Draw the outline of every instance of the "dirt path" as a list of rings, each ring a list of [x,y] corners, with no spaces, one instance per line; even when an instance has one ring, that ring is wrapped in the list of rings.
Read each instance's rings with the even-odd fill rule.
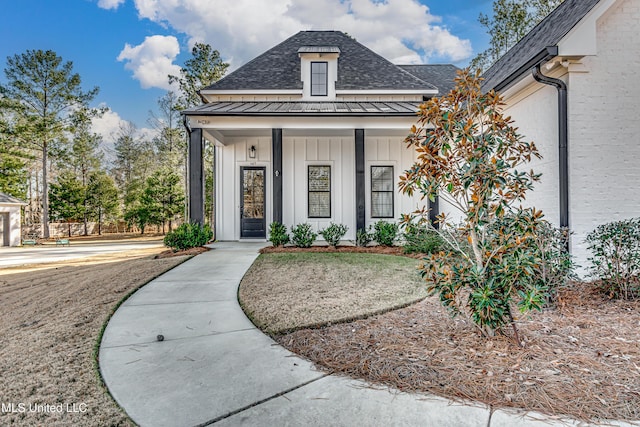
[[[27,267],[0,269],[0,394],[3,406],[0,412],[0,425],[69,425],[80,426],[131,425],[130,421],[111,399],[103,388],[94,368],[93,351],[102,326],[117,302],[134,289],[185,260],[184,256],[165,259],[153,259],[164,248],[154,248],[92,257],[79,260]]]

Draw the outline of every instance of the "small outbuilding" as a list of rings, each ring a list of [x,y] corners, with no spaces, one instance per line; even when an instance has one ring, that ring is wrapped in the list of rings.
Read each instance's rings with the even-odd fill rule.
[[[0,192],[0,246],[20,246],[21,228],[21,207],[26,205],[26,203],[14,197]]]

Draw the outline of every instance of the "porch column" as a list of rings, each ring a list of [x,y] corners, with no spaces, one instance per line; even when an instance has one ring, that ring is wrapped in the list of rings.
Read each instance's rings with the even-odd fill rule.
[[[204,224],[204,175],[203,152],[203,136],[201,128],[192,128],[189,134],[189,147],[188,151],[189,169],[189,221],[193,223]]]
[[[274,128],[272,131],[272,146],[273,168],[273,221],[281,223],[283,222],[283,192],[282,169],[282,129],[278,128]]]
[[[356,194],[356,231],[365,228],[366,211],[365,200],[366,196],[365,185],[365,133],[364,129],[355,129],[355,164],[356,174],[355,178]]]
[[[429,219],[434,228],[439,229],[439,224],[437,221],[437,217],[439,214],[439,198],[437,195],[432,203],[429,199]]]

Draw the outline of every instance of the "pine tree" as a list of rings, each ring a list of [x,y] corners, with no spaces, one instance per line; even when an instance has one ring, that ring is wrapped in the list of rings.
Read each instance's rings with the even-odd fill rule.
[[[42,165],[42,212],[43,238],[49,238],[48,167],[50,149],[69,126],[69,111],[75,108],[87,106],[99,91],[97,87],[85,92],[81,89],[81,79],[79,74],[73,72],[73,62],[64,62],[54,51],[28,50],[24,53],[7,58],[7,67],[4,71],[7,85],[0,85],[0,109],[5,109],[13,112],[20,126],[15,129],[26,145],[40,153]]]

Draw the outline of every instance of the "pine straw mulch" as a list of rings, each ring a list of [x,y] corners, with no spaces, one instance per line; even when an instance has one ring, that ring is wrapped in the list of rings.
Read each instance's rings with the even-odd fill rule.
[[[362,320],[315,329],[305,329],[275,338],[280,344],[310,360],[323,369],[412,392],[427,392],[455,399],[469,399],[482,402],[493,407],[511,407],[591,421],[640,419],[640,301],[625,302],[608,300],[595,291],[592,285],[580,283],[560,293],[558,307],[535,313],[518,321],[520,335],[526,346],[520,348],[510,336],[486,338],[479,335],[469,321],[459,317],[453,320],[435,297],[430,297],[412,306]]]
[[[399,246],[369,246],[365,247],[345,245],[340,245],[335,248],[327,245],[315,245],[308,248],[300,248],[293,246],[280,246],[276,247],[272,246],[268,246],[260,249],[260,253],[291,253],[308,252],[331,253],[369,253],[391,255],[405,255],[403,247]],[[424,254],[412,254],[411,257],[417,258],[421,258]]]

